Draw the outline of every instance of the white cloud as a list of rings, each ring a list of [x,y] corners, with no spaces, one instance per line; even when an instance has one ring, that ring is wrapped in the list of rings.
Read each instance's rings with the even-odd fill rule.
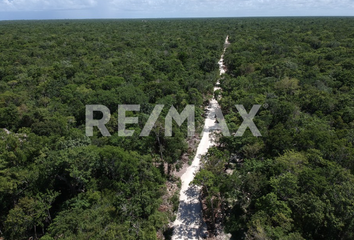
[[[310,9],[314,9],[318,8],[323,9],[343,8],[341,9],[354,8],[353,0],[239,0],[235,1],[229,0],[110,0],[111,7],[123,10],[123,9],[141,11],[154,10],[166,10],[164,11],[182,10],[190,12],[200,12],[207,11],[209,12],[213,10],[218,11],[227,11],[247,9],[267,10],[268,9],[289,9],[293,10]]]
[[[15,11],[35,11],[48,10],[69,9],[78,9],[94,7],[98,4],[96,0],[0,0],[0,12]]]
[[[10,12],[32,12],[37,11],[46,12],[60,10],[83,10],[87,11],[85,16],[103,18],[110,14],[109,17],[160,17],[209,16],[213,17],[218,16],[245,16],[284,15],[354,15],[354,0],[0,0],[0,16],[5,13],[10,16]]]

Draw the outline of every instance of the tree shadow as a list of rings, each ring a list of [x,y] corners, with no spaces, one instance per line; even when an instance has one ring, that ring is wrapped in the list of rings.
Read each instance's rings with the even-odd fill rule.
[[[195,186],[190,186],[185,192],[187,199],[186,201],[180,201],[178,217],[181,221],[180,225],[175,226],[174,233],[174,239],[199,239],[199,237],[206,237],[205,233],[201,231],[204,224],[202,213],[202,205],[199,198],[200,194],[200,190]]]

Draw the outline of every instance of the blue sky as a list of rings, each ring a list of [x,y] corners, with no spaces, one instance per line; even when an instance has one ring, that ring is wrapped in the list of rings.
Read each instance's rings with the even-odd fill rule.
[[[354,0],[236,0],[145,0],[63,0],[0,0],[0,20],[33,19],[70,19],[93,18],[164,18],[187,17],[236,17],[259,16],[354,16]]]

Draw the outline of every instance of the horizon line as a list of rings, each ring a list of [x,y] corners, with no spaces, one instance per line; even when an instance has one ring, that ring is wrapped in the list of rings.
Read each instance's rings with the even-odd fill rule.
[[[24,19],[0,19],[0,21],[57,21],[55,20],[60,21],[61,20],[66,21],[71,20],[69,21],[82,20],[148,20],[146,19],[155,20],[168,20],[195,19],[217,19],[240,18],[336,18],[340,17],[347,18],[354,18],[354,16],[348,15],[286,15],[288,16],[282,15],[276,15],[272,16],[266,15],[261,15],[259,16],[241,16],[207,17],[200,17],[202,16],[194,17],[136,17],[128,18],[130,17],[118,18],[54,18],[50,19],[52,18]]]

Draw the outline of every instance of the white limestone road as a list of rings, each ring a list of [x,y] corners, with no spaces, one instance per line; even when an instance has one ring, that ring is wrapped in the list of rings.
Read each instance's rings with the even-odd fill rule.
[[[215,144],[214,140],[211,137],[210,133],[214,130],[218,129],[218,125],[215,121],[215,110],[220,107],[216,99],[213,98],[210,102],[208,109],[209,112],[206,118],[201,141],[200,142],[194,160],[187,170],[181,177],[182,184],[179,198],[180,202],[177,217],[173,224],[174,231],[173,232],[172,240],[191,240],[198,239],[202,237],[206,237],[207,231],[205,223],[203,222],[202,211],[202,205],[199,198],[200,196],[200,188],[192,185],[190,187],[190,182],[193,181],[195,175],[198,171],[200,167],[200,156],[206,154],[209,148]],[[223,63],[223,58],[228,42],[228,35],[225,41],[225,48],[219,62],[220,75],[225,74],[225,67]],[[215,91],[221,88],[215,87],[214,90]],[[219,85],[219,80],[216,84]]]

